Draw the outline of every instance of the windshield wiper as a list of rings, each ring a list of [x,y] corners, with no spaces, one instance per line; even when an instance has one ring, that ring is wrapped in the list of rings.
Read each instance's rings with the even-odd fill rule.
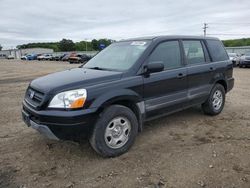
[[[86,68],[97,70],[109,70],[104,68],[99,67],[88,67]]]

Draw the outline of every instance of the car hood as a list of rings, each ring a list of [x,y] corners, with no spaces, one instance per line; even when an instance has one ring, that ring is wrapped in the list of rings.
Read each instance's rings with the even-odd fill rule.
[[[60,72],[54,73],[38,78],[34,80],[30,83],[30,87],[44,93],[53,94],[58,93],[58,92],[71,89],[82,88],[93,85],[98,84],[105,82],[114,80],[121,79],[122,74],[121,72],[97,70],[80,68],[73,68],[75,69],[71,69]]]

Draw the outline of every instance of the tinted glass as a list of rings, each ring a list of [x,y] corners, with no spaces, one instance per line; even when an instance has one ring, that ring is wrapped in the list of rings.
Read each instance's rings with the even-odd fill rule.
[[[127,41],[125,42],[120,42],[114,43],[109,46],[100,52],[84,65],[85,68],[92,68],[97,67],[103,69],[113,70],[117,70],[122,71],[127,70],[132,67],[150,43],[150,41]]]
[[[187,41],[183,41],[183,44],[186,57],[189,64],[196,64],[203,63],[205,62],[205,58],[201,42],[200,41],[190,40],[185,40]]]
[[[213,61],[221,61],[228,60],[228,56],[226,51],[225,50],[221,41],[217,40],[207,40],[207,43],[209,51]]]
[[[179,43],[178,41],[167,41],[169,42],[164,42],[158,45],[149,58],[149,63],[160,62],[162,62],[164,65],[164,69],[170,69],[177,68],[182,66],[181,59]]]

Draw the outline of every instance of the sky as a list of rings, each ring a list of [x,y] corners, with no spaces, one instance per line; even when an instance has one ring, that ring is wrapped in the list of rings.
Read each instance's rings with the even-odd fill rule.
[[[250,0],[156,0],[59,0],[0,0],[0,43],[5,49],[15,47],[16,45],[34,42],[51,42],[59,41],[63,38],[71,39],[76,42],[83,40],[91,40],[94,38],[108,38],[116,40],[145,36],[166,35],[203,35],[202,27],[205,22],[208,23],[208,27],[207,32],[209,36],[213,36],[225,39],[250,37]]]

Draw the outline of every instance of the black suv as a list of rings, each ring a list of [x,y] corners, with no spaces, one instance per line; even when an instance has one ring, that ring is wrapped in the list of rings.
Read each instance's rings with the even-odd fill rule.
[[[117,156],[127,151],[132,145],[138,132],[142,131],[144,122],[156,118],[200,104],[205,114],[216,115],[222,111],[225,101],[225,94],[231,90],[234,84],[233,71],[233,66],[220,40],[213,38],[182,36],[161,36],[159,37],[136,38],[113,43],[94,57],[84,65],[80,67],[52,74],[33,80],[28,87],[23,104],[22,114],[25,123],[51,139],[76,139],[84,133],[88,133],[90,144],[96,152],[105,157]]]

